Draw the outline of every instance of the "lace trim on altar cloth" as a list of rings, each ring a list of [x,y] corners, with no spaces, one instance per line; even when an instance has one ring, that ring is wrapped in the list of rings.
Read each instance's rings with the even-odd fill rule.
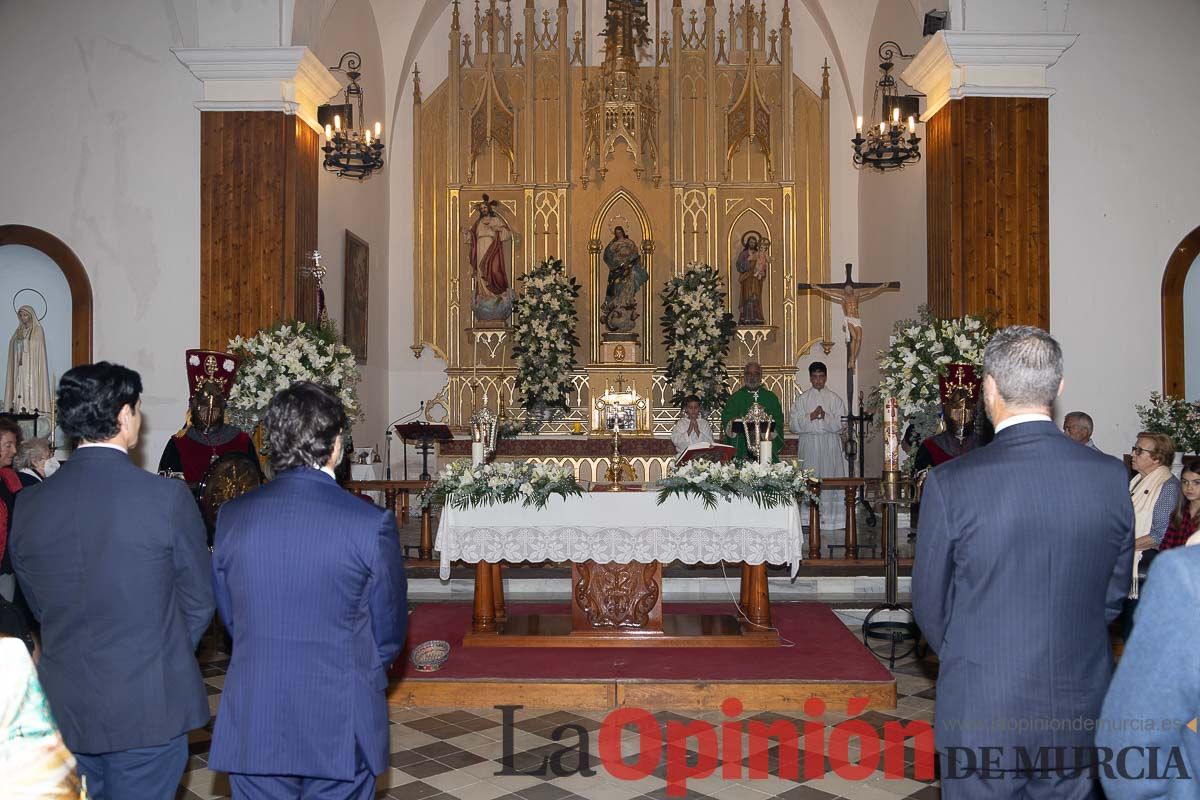
[[[435,548],[440,554],[439,578],[449,580],[451,563],[458,560],[469,562],[581,562],[590,560],[602,563],[653,562],[668,563],[678,561],[686,564],[731,562],[790,564],[792,578],[796,577],[803,549],[802,538],[784,528],[740,527],[707,528],[703,527],[643,527],[633,528],[578,526],[489,528],[444,526],[439,530]]]

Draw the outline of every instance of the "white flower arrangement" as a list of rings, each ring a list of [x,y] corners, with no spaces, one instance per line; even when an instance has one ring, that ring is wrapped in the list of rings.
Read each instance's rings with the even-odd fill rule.
[[[928,306],[920,306],[917,320],[902,320],[895,323],[890,347],[878,353],[881,383],[872,393],[872,406],[878,409],[886,397],[895,397],[899,412],[905,423],[913,425],[918,437],[923,440],[937,432],[940,411],[939,380],[950,364],[968,364],[981,367],[984,349],[994,332],[990,317],[969,315],[954,319],[943,320],[935,317]]]
[[[575,351],[579,343],[576,333],[577,319],[576,302],[580,289],[578,282],[568,273],[563,263],[557,259],[547,259],[521,278],[524,284],[523,295],[516,301],[513,358],[516,369],[515,387],[523,406],[527,411],[538,405],[564,412],[569,411],[569,396],[573,386],[572,375],[576,367]]]
[[[228,404],[231,421],[246,430],[252,430],[261,420],[272,397],[279,391],[298,381],[309,381],[329,386],[342,401],[350,422],[361,419],[361,410],[357,396],[359,373],[353,351],[338,341],[335,330],[296,321],[262,330],[248,338],[238,336],[229,341],[228,349],[243,359],[230,394]]]
[[[664,312],[661,321],[666,349],[666,380],[673,393],[673,402],[678,405],[690,394],[700,398],[702,408],[707,412],[720,408],[729,395],[729,376],[725,365],[730,345],[736,326],[731,313],[726,310],[726,293],[721,279],[715,269],[705,264],[694,263],[688,265],[683,275],[673,278],[667,282],[661,294]]]
[[[675,495],[699,497],[707,508],[715,508],[719,499],[730,501],[739,498],[752,499],[759,507],[770,508],[793,504],[800,500],[819,504],[819,496],[812,491],[810,484],[818,478],[813,470],[800,468],[795,462],[779,462],[768,465],[752,462],[731,461],[723,463],[704,460],[693,460],[675,469],[658,481],[658,505]]]
[[[438,473],[436,481],[423,492],[419,501],[422,508],[448,505],[458,509],[509,502],[521,502],[525,507],[544,508],[552,496],[565,497],[584,494],[570,467],[531,461],[497,462],[472,466],[471,462],[463,460],[450,463]]]
[[[1171,437],[1178,451],[1189,454],[1200,453],[1200,400],[1191,403],[1179,397],[1165,396],[1158,392],[1151,392],[1149,401],[1146,405],[1139,404],[1135,406],[1142,428],[1148,432],[1165,433]]]

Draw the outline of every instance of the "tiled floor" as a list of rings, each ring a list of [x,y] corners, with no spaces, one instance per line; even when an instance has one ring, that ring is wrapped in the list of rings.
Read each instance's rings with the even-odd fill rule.
[[[835,773],[827,757],[825,777],[809,779],[803,777],[805,755],[801,753],[801,774],[794,780],[779,776],[779,747],[773,740],[767,751],[768,778],[750,778],[748,764],[757,755],[743,736],[743,758],[717,768],[707,778],[686,780],[686,795],[668,795],[667,747],[648,776],[635,781],[614,777],[599,760],[601,722],[608,712],[525,710],[515,712],[511,729],[511,757],[507,766],[501,712],[495,709],[393,709],[391,713],[391,767],[377,783],[377,796],[413,800],[456,798],[463,800],[567,800],[574,798],[609,800],[680,797],[731,800],[858,798],[863,800],[932,799],[941,795],[932,777],[916,775],[911,741],[904,751],[904,777],[885,777],[881,769],[860,780],[848,780]],[[856,717],[881,734],[884,725],[895,720],[932,720],[936,659],[917,661],[910,657],[895,664],[899,702],[895,711],[862,713]],[[211,728],[191,734],[191,757],[177,797],[189,800],[229,796],[227,777],[206,768]],[[819,721],[799,713],[767,714],[748,712],[732,718],[715,709],[700,713],[652,712],[662,726],[699,720],[711,723],[792,720],[803,737],[803,723]],[[202,650],[201,661],[212,709],[216,714],[229,655],[214,649]],[[643,747],[632,728],[625,728],[620,747],[626,764],[634,764]],[[827,742],[830,730],[846,719],[845,709],[831,709],[821,717]],[[592,775],[581,774],[579,728],[587,732],[587,749]],[[687,756],[671,762],[699,766],[696,738],[687,740]],[[848,749],[852,760],[859,756],[857,741],[852,739]],[[556,763],[561,777],[542,765]],[[858,632],[852,615],[844,615],[848,624]],[[737,777],[721,777],[729,769]],[[580,726],[562,731],[564,725]],[[561,741],[552,739],[559,730]]]

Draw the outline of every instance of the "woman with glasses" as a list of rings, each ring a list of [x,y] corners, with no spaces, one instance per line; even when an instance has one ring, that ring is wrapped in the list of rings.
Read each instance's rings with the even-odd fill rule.
[[[1130,494],[1135,512],[1135,551],[1142,552],[1158,548],[1165,534],[1171,517],[1177,506],[1180,494],[1180,482],[1171,472],[1175,449],[1173,441],[1168,435],[1160,433],[1140,432],[1131,453],[1131,464],[1136,473],[1130,482]],[[1132,596],[1136,597],[1136,587]],[[1135,573],[1137,561],[1135,555]]]
[[[1158,550],[1162,551],[1189,544],[1200,526],[1200,458],[1184,462],[1181,481],[1181,495],[1176,511],[1172,516],[1167,530]]]
[[[1144,581],[1152,558],[1156,556],[1180,497],[1180,482],[1171,472],[1175,449],[1172,439],[1165,433],[1139,432],[1135,445],[1131,449],[1131,465],[1136,473],[1130,481],[1129,490],[1135,514],[1135,547],[1131,589],[1121,617],[1123,640],[1128,641],[1139,594],[1139,583]]]

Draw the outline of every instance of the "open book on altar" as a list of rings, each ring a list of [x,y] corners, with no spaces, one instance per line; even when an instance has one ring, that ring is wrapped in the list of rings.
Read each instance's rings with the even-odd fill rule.
[[[717,443],[698,443],[687,448],[676,460],[676,467],[694,460],[704,460],[726,462],[732,459],[736,452],[736,448],[729,445]]]

